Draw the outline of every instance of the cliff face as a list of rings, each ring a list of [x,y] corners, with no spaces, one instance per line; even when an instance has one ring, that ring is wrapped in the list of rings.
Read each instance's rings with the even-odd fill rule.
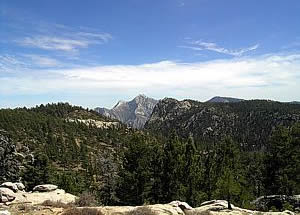
[[[107,117],[111,118],[116,119],[126,124],[131,127],[140,129],[143,128],[146,122],[149,118],[154,108],[158,101],[154,99],[147,97],[143,95],[139,95],[132,100],[128,102],[124,101],[119,101],[112,109],[100,108],[95,108],[95,111]]]
[[[173,99],[167,98],[162,100],[156,105],[150,118],[144,128],[167,135],[171,131],[175,130],[178,135],[185,137],[192,135],[199,140],[207,142],[213,142],[220,139],[225,136],[231,136],[243,146],[249,149],[259,149],[265,146],[267,140],[274,128],[281,126],[288,126],[300,121],[300,105],[261,100],[242,101],[233,103],[203,103],[191,100],[186,100],[180,101]]]
[[[10,139],[5,136],[5,132],[1,130],[0,131],[0,178],[0,182],[4,182],[5,180],[10,179],[18,180],[19,178],[20,171],[20,167],[22,163],[23,158],[21,154],[17,153],[16,146]]]

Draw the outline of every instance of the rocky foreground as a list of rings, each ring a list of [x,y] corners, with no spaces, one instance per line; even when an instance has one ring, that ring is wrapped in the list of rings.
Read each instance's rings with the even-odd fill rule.
[[[15,183],[7,182],[0,185],[0,215],[28,214],[37,215],[48,215],[52,214],[73,215],[228,215],[293,215],[298,214],[287,210],[282,212],[265,212],[243,209],[232,205],[232,210],[227,209],[228,203],[224,200],[213,200],[202,203],[200,207],[194,208],[190,207],[186,202],[174,201],[168,204],[160,204],[140,206],[119,206],[83,207],[75,207],[74,203],[77,197],[62,190],[57,188],[57,186],[49,184],[35,186],[32,192],[25,192],[25,186],[21,183]]]

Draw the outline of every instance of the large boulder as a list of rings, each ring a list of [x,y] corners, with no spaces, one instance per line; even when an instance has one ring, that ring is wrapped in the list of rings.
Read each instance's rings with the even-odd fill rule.
[[[24,191],[25,189],[25,187],[23,183],[19,182],[15,183],[14,183],[17,187],[19,191]]]
[[[33,191],[42,192],[50,192],[56,190],[58,187],[56,185],[50,184],[45,184],[41,185],[38,185],[33,188]]]
[[[146,215],[185,215],[185,213],[177,206],[169,204],[154,204],[156,205],[138,206],[135,207],[131,206],[116,206],[96,207],[86,207],[78,208],[79,212],[80,210],[83,215],[85,209],[92,209],[99,212],[99,214],[112,215],[137,215],[141,214]],[[65,214],[69,214],[67,210]]]
[[[40,204],[47,200],[54,201],[52,202],[56,202],[58,201],[66,204],[70,203],[74,203],[77,197],[71,194],[65,192],[64,190],[60,189],[56,189],[56,190],[48,192],[29,192],[31,193],[23,192],[19,192],[15,193],[16,198],[15,199],[12,203],[18,203],[27,202],[33,204]]]
[[[4,187],[0,187],[0,194],[1,200],[3,197],[6,197],[6,199],[4,198],[4,200],[12,201],[16,198],[15,194],[16,195],[11,189]]]
[[[0,210],[0,215],[11,215],[11,213],[9,211],[5,210]]]
[[[1,187],[3,187],[8,188],[14,192],[17,192],[18,190],[18,188],[16,184],[11,182],[4,182],[6,183],[2,183],[0,186]]]

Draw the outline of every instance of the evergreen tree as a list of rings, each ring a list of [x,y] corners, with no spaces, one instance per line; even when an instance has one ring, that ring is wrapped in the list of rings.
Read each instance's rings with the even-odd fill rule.
[[[297,124],[290,128],[284,128],[282,127],[275,131],[270,139],[268,147],[268,152],[264,160],[265,166],[264,183],[267,195],[275,194],[294,195],[300,192],[300,166],[299,162],[300,158],[300,124]]]
[[[117,196],[121,204],[128,205],[139,205],[143,204],[146,200],[147,196],[151,189],[150,184],[150,176],[151,174],[149,170],[150,165],[149,161],[150,149],[145,140],[143,136],[134,135],[127,145],[125,150],[123,159],[122,168],[119,174],[120,178],[119,185],[117,189]]]
[[[224,141],[219,144],[217,152],[217,157],[218,155],[217,161],[220,162],[218,166],[219,175],[214,193],[215,198],[220,199],[226,199],[228,202],[228,209],[232,209],[231,206],[231,202],[238,201],[240,200],[239,197],[241,189],[241,185],[243,178],[241,171],[240,160],[240,152],[236,144],[232,139],[227,137]]]
[[[162,183],[162,191],[163,195],[162,200],[163,203],[169,202],[176,199],[183,200],[184,194],[184,190],[182,186],[181,180],[182,180],[184,176],[183,171],[184,173],[184,159],[183,161],[184,153],[184,144],[180,141],[178,136],[174,132],[170,139],[168,139],[164,145],[163,149],[163,153],[164,157],[163,156],[162,177],[161,181]]]

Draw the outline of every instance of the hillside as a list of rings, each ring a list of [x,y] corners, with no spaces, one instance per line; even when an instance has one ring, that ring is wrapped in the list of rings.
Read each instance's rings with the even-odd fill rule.
[[[144,127],[144,125],[149,118],[155,105],[156,105],[158,101],[152,98],[147,97],[144,95],[139,95],[132,100],[127,102],[125,101],[119,101],[112,109],[102,108],[95,108],[95,111],[99,113],[104,116],[114,119],[116,119],[131,127],[135,128],[140,129]]]
[[[148,130],[166,135],[175,130],[177,134],[183,137],[187,137],[190,135],[202,142],[213,142],[221,139],[225,136],[231,136],[244,147],[248,149],[260,149],[265,146],[266,142],[275,128],[279,126],[288,126],[300,121],[300,105],[283,103],[263,100],[256,100],[227,103],[202,103],[197,101],[189,100],[178,101],[178,100],[167,98],[162,100],[156,105],[150,118],[144,127]]]
[[[24,108],[10,109],[0,109],[0,115],[1,143],[0,150],[11,154],[11,157],[7,157],[5,152],[4,154],[6,161],[2,163],[3,167],[0,172],[0,182],[7,180],[17,181],[21,179],[30,190],[35,184],[47,183],[53,183],[58,185],[67,191],[76,194],[80,193],[99,183],[104,179],[103,175],[110,173],[109,177],[115,177],[118,166],[119,152],[120,148],[133,133],[124,125],[116,121],[100,115],[93,111],[70,105],[66,103],[53,104],[43,105],[29,109]]]
[[[300,124],[290,125],[298,120],[299,106],[263,101],[232,103],[204,103],[188,100],[180,102],[173,99],[164,99],[155,107],[149,126],[157,120],[153,126],[143,130],[131,129],[119,122],[100,115],[93,111],[63,103],[42,105],[32,108],[0,109],[0,182],[23,182],[28,192],[38,184],[54,184],[69,193],[77,195],[85,191],[90,192],[100,205],[136,205],[164,203],[179,199],[188,202],[192,207],[197,207],[204,201],[215,199],[226,199],[239,206],[250,207],[253,200],[260,196],[277,194],[288,195],[297,195],[300,189],[299,178],[300,169],[299,158],[299,142]],[[267,142],[266,150],[254,151],[243,150],[241,141],[237,140],[243,135],[251,140],[266,138]],[[275,127],[271,136],[266,133],[268,126]],[[241,128],[254,133],[242,133],[237,126],[245,126]],[[276,123],[288,127],[276,128]],[[276,206],[281,210],[283,206]],[[268,205],[267,210],[273,206]]]

